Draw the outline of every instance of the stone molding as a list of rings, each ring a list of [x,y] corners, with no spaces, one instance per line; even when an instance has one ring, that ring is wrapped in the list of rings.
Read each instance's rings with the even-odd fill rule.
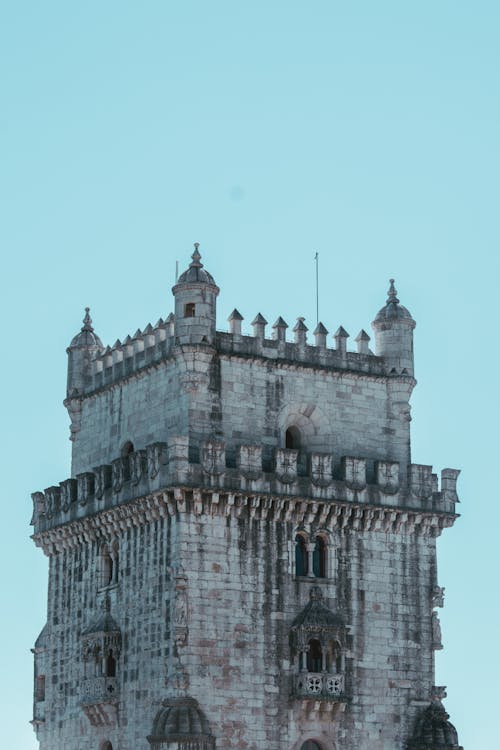
[[[325,501],[308,498],[262,494],[219,492],[188,487],[175,487],[162,490],[89,516],[62,524],[33,535],[34,542],[49,556],[97,540],[107,540],[109,536],[126,532],[129,528],[142,526],[160,519],[190,513],[196,516],[210,516],[219,515],[271,521],[314,524],[330,529],[422,534],[437,537],[444,528],[452,526],[456,516],[448,513],[424,512],[394,507],[378,507],[338,501]]]
[[[282,499],[292,496],[302,502],[321,503],[325,518],[332,503],[344,503],[373,509],[379,507],[391,511],[423,513],[455,517],[457,470],[444,469],[442,473],[443,490],[439,492],[437,475],[432,472],[432,467],[413,464],[409,466],[409,483],[404,485],[399,480],[399,463],[389,461],[374,461],[375,483],[368,483],[367,476],[369,461],[364,458],[348,456],[341,457],[315,452],[308,454],[309,473],[304,476],[297,474],[297,450],[275,448],[275,471],[265,472],[262,467],[262,446],[241,445],[237,448],[236,467],[227,467],[225,455],[226,447],[224,441],[208,440],[200,445],[200,463],[189,461],[189,439],[185,436],[172,436],[167,443],[156,442],[130,454],[94,468],[93,472],[84,472],[42,492],[33,492],[33,515],[31,521],[36,534],[120,506],[126,506],[140,498],[174,487],[184,487],[199,495],[206,490],[233,497],[248,495],[250,508],[258,497],[278,497]],[[334,463],[339,467],[335,475]]]
[[[91,364],[91,372],[84,391],[76,397],[68,398],[66,402],[72,421],[72,439],[80,427],[80,403],[81,399],[141,376],[150,370],[170,365],[183,351],[215,351],[222,356],[264,362],[271,360],[278,366],[295,368],[300,367],[346,371],[366,377],[380,377],[401,378],[406,382],[415,383],[413,377],[404,371],[390,370],[384,357],[365,352],[349,352],[320,345],[266,339],[259,336],[245,335],[217,331],[214,344],[204,343],[192,344],[178,343],[173,335],[167,334],[164,321],[160,321],[156,329],[149,326],[142,332],[138,330],[134,336],[94,354]]]

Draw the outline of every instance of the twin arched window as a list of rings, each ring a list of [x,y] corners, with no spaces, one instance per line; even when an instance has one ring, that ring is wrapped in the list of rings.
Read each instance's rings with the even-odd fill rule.
[[[319,533],[312,544],[310,543],[307,535],[303,532],[299,532],[295,538],[295,574],[297,577],[310,576],[318,578],[323,578],[327,576],[327,545],[325,537]]]
[[[335,640],[323,646],[317,638],[311,638],[308,643],[306,649],[302,657],[302,669],[310,673],[319,673],[323,672],[336,673],[342,673],[344,668],[343,663],[343,653],[339,642]]]

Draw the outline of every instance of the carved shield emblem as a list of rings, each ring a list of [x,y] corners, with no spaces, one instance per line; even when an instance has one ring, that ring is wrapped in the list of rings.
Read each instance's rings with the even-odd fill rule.
[[[89,497],[93,494],[94,490],[94,473],[86,472],[81,474],[77,476],[77,493],[80,505],[85,505]]]
[[[399,487],[399,462],[381,461],[376,461],[376,480],[378,485],[383,492],[387,494],[393,494],[397,492]]]
[[[332,476],[333,458],[331,454],[317,453],[311,453],[311,481],[316,485],[322,487],[326,487],[330,485],[332,481]]]
[[[432,467],[428,465],[424,465],[410,464],[410,486],[412,494],[420,498],[428,498],[432,493]]]
[[[112,486],[113,492],[118,493],[122,488],[124,480],[124,467],[122,458],[117,458],[112,463]]]
[[[348,488],[355,490],[362,490],[366,485],[366,463],[365,459],[350,457],[343,457],[344,479]]]
[[[161,459],[162,453],[163,443],[155,443],[147,446],[147,451],[146,455],[147,459],[147,464],[149,477],[152,479],[156,478],[160,470]]]
[[[241,445],[239,451],[239,466],[241,474],[246,478],[251,480],[258,478],[262,471],[262,447],[255,445]]]
[[[275,453],[276,473],[279,480],[284,483],[291,483],[295,481],[297,477],[297,462],[298,450],[292,449],[276,449]]]
[[[204,470],[208,473],[214,475],[222,474],[225,470],[225,455],[224,444],[219,441],[210,440],[203,444],[201,450],[201,463]]]

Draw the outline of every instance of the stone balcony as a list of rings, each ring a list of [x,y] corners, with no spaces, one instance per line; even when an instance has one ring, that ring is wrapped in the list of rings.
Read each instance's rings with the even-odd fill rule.
[[[341,700],[344,693],[344,674],[334,674],[323,672],[300,672],[295,679],[294,692],[297,697],[306,698],[337,701]]]
[[[92,726],[114,726],[116,722],[116,703],[118,691],[116,677],[97,676],[83,680],[80,705],[90,722]]]
[[[112,701],[116,695],[117,691],[116,677],[97,676],[85,680],[82,684],[82,703],[96,703]]]

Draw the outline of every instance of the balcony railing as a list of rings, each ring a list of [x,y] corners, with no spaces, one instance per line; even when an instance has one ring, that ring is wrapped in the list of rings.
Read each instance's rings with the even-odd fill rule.
[[[81,702],[84,704],[91,704],[112,702],[117,693],[116,677],[96,676],[83,681],[82,688],[82,698]]]
[[[295,695],[302,697],[307,697],[321,699],[339,700],[344,692],[344,674],[302,672],[295,677]]]

